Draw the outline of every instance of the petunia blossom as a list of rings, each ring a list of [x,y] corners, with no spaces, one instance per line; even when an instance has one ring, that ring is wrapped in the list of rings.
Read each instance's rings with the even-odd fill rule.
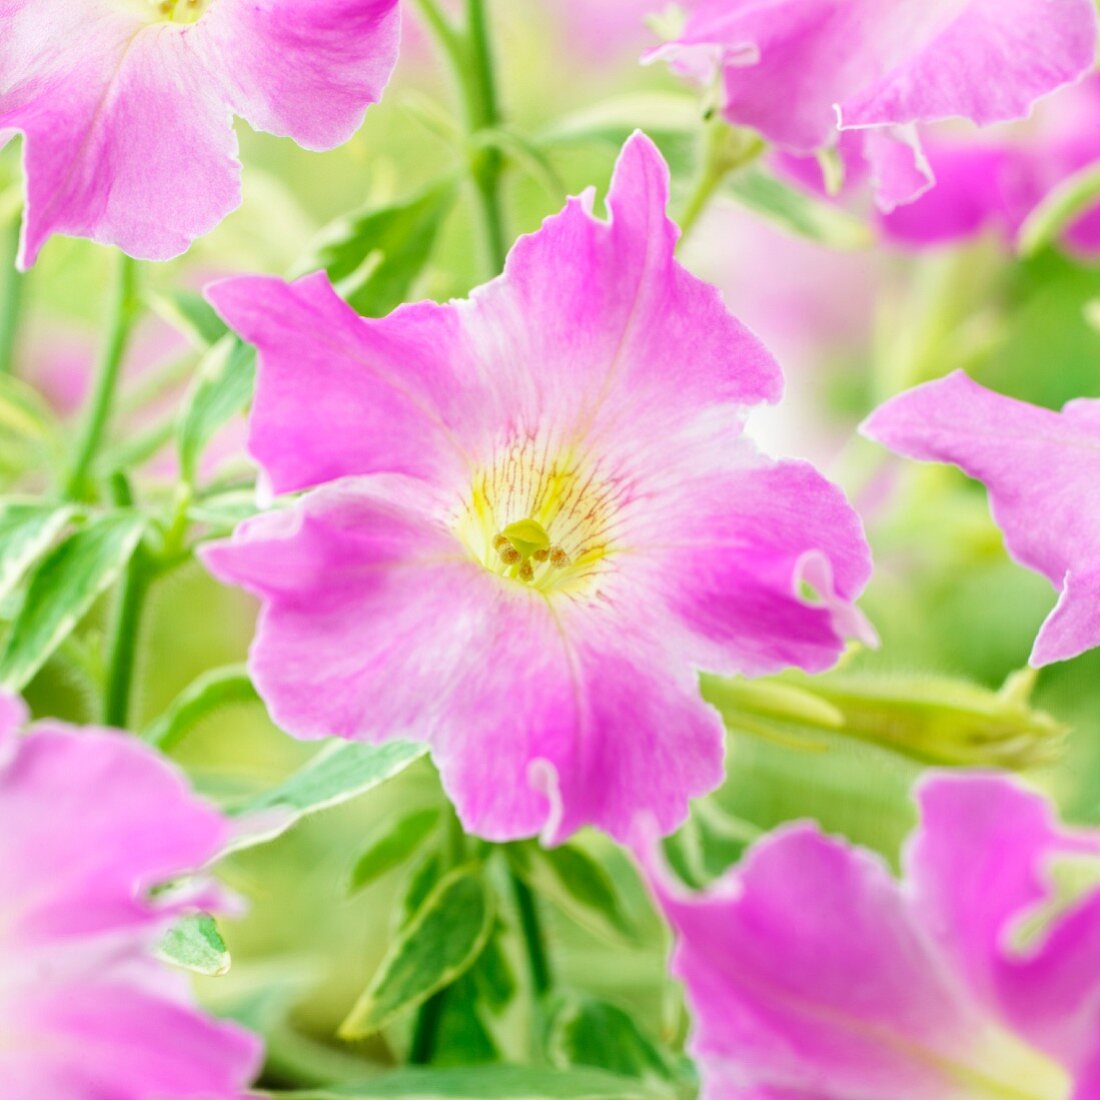
[[[682,821],[690,797],[713,788],[722,776],[723,734],[718,715],[699,700],[697,669],[757,675],[790,665],[818,671],[834,664],[848,635],[868,630],[852,603],[866,582],[870,560],[859,521],[840,493],[807,464],[765,459],[741,433],[747,408],[780,397],[780,370],[759,342],[726,311],[716,290],[691,276],[673,259],[678,230],[667,218],[668,170],[652,143],[639,133],[624,147],[610,189],[608,222],[594,216],[591,190],[515,245],[502,276],[463,301],[406,305],[380,321],[357,317],[320,273],[291,285],[271,278],[237,278],[212,287],[208,296],[230,325],[260,350],[249,446],[276,494],[317,487],[290,508],[259,516],[204,553],[213,574],[258,594],[263,605],[250,663],[255,681],[277,723],[295,736],[426,740],[466,827],[490,839],[564,835],[589,822],[622,837],[643,806],[667,829]]]
[[[1100,1094],[1100,979],[1095,962],[1100,944],[1100,833],[1073,833],[1059,828],[1045,799],[1000,776],[936,774],[919,785],[920,825],[904,851],[904,882],[899,884],[880,857],[823,834],[815,823],[785,825],[753,846],[739,865],[708,891],[694,896],[672,881],[647,842],[642,853],[655,895],[676,932],[672,971],[683,980],[695,1022],[690,1047],[701,1067],[704,1100],[1089,1100]]]
[[[1086,74],[1095,60],[1097,14],[1091,0],[843,0],[700,0],[688,17],[680,37],[650,52],[649,58],[667,58],[680,70],[700,77],[719,70],[725,116],[731,123],[752,127],[790,153],[809,154],[835,145],[839,131],[865,130],[864,146],[880,205],[888,210],[921,194],[933,181],[912,125],[957,117],[982,125],[1024,117],[1038,98]]]
[[[987,135],[935,127],[921,137],[937,185],[914,202],[881,217],[884,235],[899,243],[918,246],[954,243],[991,228],[1013,245],[1026,219],[1048,194],[1072,175],[1100,161],[1100,76],[1093,76],[1043,101],[1028,121],[1011,128],[996,128]],[[1090,257],[1100,253],[1100,211],[1094,206],[1075,219],[1066,231],[1065,242],[1074,251]]]
[[[993,517],[1004,533],[1008,551],[1017,562],[1046,576],[1060,592],[1060,600],[1037,637],[1030,659],[1035,667],[1067,659],[1100,645],[1100,399],[1079,399],[1056,412],[1011,399],[985,389],[960,371],[902,394],[879,408],[862,427],[864,434],[899,453],[922,460],[952,463],[987,486]]]
[[[396,0],[97,0],[0,0],[0,147],[16,132],[23,133],[26,203],[20,266],[30,266],[50,234],[61,233],[113,244],[139,259],[164,260],[180,253],[240,203],[240,171],[231,117],[238,114],[256,129],[291,138],[309,149],[328,149],[347,141],[361,124],[366,107],[379,98],[395,62],[399,29]]]
[[[197,800],[168,765],[133,739],[118,732],[44,722],[21,734],[26,715],[19,700],[0,694],[0,1010],[0,1076],[6,1096],[50,1100],[233,1100],[244,1093],[259,1067],[259,1042],[239,1027],[204,1016],[192,1005],[185,976],[157,960],[153,954],[167,927],[185,905],[183,894],[169,890],[150,901],[148,890],[204,865],[226,839],[227,825],[217,813]]]

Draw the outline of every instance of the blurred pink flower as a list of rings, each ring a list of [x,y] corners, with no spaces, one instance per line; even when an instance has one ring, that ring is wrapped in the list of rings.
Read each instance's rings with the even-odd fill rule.
[[[957,241],[992,227],[1013,244],[1026,218],[1053,188],[1081,169],[1100,161],[1100,75],[1065,89],[1039,104],[1032,119],[1009,130],[999,128],[987,137],[934,128],[921,135],[937,185],[913,203],[882,216],[884,234],[901,243],[917,246]],[[1100,213],[1095,208],[1074,221],[1065,238],[1071,247],[1084,254],[1100,253]]]
[[[596,58],[632,55],[636,65],[638,53],[653,39],[646,22],[648,16],[668,6],[665,0],[546,0],[546,6],[560,18],[572,51]]]
[[[784,826],[758,843],[726,878],[706,893],[692,896],[670,880],[647,843],[642,853],[655,894],[677,933],[672,969],[684,982],[696,1022],[690,1047],[701,1066],[704,1100],[852,1100],[974,1100],[977,1096],[1040,1100],[1091,1100],[1100,1095],[1100,890],[1092,885],[1081,898],[1059,892],[1059,867],[1088,859],[1095,884],[1100,835],[1060,831],[1044,799],[999,776],[939,774],[922,782],[917,793],[922,822],[905,851],[905,882],[897,883],[881,859],[821,833],[812,822]]]
[[[153,953],[172,920],[185,910],[185,900],[170,891],[150,901],[148,890],[203,865],[227,838],[223,819],[192,796],[176,773],[152,752],[122,733],[43,722],[21,735],[25,713],[19,700],[0,694],[0,985],[0,1079],[8,1096],[37,1100],[235,1100],[258,1072],[259,1041],[237,1026],[208,1018],[193,1008],[185,976],[154,959]]]
[[[716,291],[688,274],[673,258],[677,229],[667,218],[668,171],[650,140],[636,134],[623,149],[609,193],[610,223],[594,218],[592,190],[515,245],[503,276],[459,303],[407,305],[381,321],[358,318],[318,275],[292,285],[268,278],[231,279],[208,292],[222,316],[261,352],[249,447],[278,493],[322,485],[291,509],[259,517],[204,553],[214,575],[255,592],[264,602],[250,669],[277,723],[296,736],[427,740],[466,827],[493,840],[544,833],[557,839],[590,822],[622,837],[639,808],[649,809],[666,830],[683,820],[689,798],[715,786],[722,776],[723,732],[718,716],[698,696],[696,669],[757,674],[792,665],[819,671],[838,659],[845,635],[867,629],[853,605],[871,566],[859,522],[839,491],[806,464],[765,460],[741,434],[746,407],[779,398],[780,370],[758,341],[726,311]]]
[[[347,140],[360,125],[366,107],[378,99],[395,62],[398,36],[397,0],[216,0],[0,0],[0,146],[15,132],[23,132],[27,198],[20,266],[32,265],[44,241],[55,231],[112,244],[141,259],[164,260],[180,253],[240,203],[240,167],[230,118],[237,113],[257,129],[289,137],[311,149],[331,148]]]
[[[930,185],[931,178],[912,124],[960,116],[982,125],[1024,117],[1038,98],[1085,74],[1095,61],[1097,14],[1092,0],[838,0],[698,0],[679,38],[650,52],[649,58],[666,58],[687,75],[707,77],[717,68],[721,72],[725,115],[732,123],[752,127],[786,151],[805,155],[834,145],[841,130],[864,130],[863,145],[880,204],[885,210],[913,199]]]
[[[1059,413],[1001,396],[978,385],[961,371],[893,398],[870,416],[863,433],[900,454],[927,461],[951,462],[987,486],[993,515],[1015,560],[1047,577],[1061,592],[1059,603],[1039,632],[1030,660],[1035,667],[1067,659],[1100,644],[1100,400],[1084,399],[1071,402]]]

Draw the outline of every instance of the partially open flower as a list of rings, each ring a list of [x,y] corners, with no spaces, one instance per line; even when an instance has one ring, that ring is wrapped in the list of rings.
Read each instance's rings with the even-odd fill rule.
[[[250,445],[277,493],[319,486],[289,510],[259,517],[204,553],[213,574],[259,594],[264,606],[250,662],[254,678],[277,723],[296,736],[427,740],[465,824],[493,840],[545,832],[555,839],[591,822],[622,837],[638,808],[649,808],[666,830],[682,821],[690,797],[715,787],[722,775],[723,738],[720,717],[699,699],[697,669],[756,674],[791,665],[819,671],[837,660],[845,635],[868,631],[852,604],[867,579],[870,560],[859,521],[839,492],[805,463],[768,461],[741,434],[745,407],[779,397],[780,372],[758,341],[727,313],[714,289],[693,278],[673,260],[677,231],[665,214],[668,171],[649,139],[636,135],[623,150],[609,194],[610,222],[595,219],[589,192],[514,247],[504,275],[462,302],[405,306],[381,321],[357,318],[319,274],[292,285],[266,278],[231,279],[208,292],[222,315],[261,352]]]

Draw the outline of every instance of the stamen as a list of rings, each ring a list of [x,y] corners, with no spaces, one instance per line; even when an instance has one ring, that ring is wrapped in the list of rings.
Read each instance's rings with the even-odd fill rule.
[[[550,554],[550,560],[551,564],[554,568],[561,569],[568,567],[571,563],[571,559],[567,553],[559,547],[552,547]]]
[[[499,553],[502,560],[506,565],[513,565],[518,564],[521,560],[521,555],[514,547],[509,544],[500,549]]]
[[[534,580],[534,570],[530,561],[526,560],[521,564],[518,574],[519,579],[528,583]]]

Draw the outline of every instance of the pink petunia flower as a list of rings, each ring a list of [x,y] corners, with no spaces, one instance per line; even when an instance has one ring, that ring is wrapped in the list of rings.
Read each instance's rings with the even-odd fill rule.
[[[1038,98],[1085,74],[1095,61],[1097,16],[1092,0],[836,0],[698,0],[679,38],[650,52],[648,58],[668,58],[679,71],[702,78],[720,69],[725,115],[732,123],[752,127],[789,152],[807,154],[835,145],[839,131],[865,130],[864,145],[880,204],[886,210],[916,197],[933,182],[912,124],[962,117],[982,125],[1024,117]]]
[[[0,1078],[5,1096],[44,1100],[233,1100],[241,1096],[259,1067],[259,1041],[238,1027],[203,1016],[192,1006],[185,976],[154,959],[153,951],[184,902],[169,893],[151,902],[147,889],[202,865],[218,850],[228,830],[220,817],[193,797],[170,767],[138,743],[116,732],[44,722],[20,734],[26,716],[20,701],[0,694]]]
[[[347,141],[361,124],[366,106],[378,100],[395,62],[398,36],[398,0],[0,0],[0,146],[16,132],[23,132],[27,198],[20,267],[30,266],[50,234],[63,233],[115,245],[139,259],[165,260],[180,253],[240,203],[240,171],[231,117],[236,113],[257,129],[288,137],[310,149],[328,149]]]
[[[1029,661],[1036,667],[1071,658],[1100,644],[1100,399],[1073,400],[1059,413],[1011,399],[987,390],[960,371],[900,395],[879,408],[861,428],[864,434],[897,452],[920,460],[952,463],[987,486],[994,519],[1003,532],[1009,554],[1021,564],[1047,577],[1060,592],[1060,600],[1038,635]]]
[[[726,311],[717,292],[675,263],[676,228],[665,215],[669,172],[651,142],[639,133],[626,144],[610,187],[608,222],[595,218],[591,190],[514,247],[504,274],[465,301],[406,305],[380,321],[356,317],[319,274],[292,285],[270,278],[239,278],[212,287],[209,299],[261,355],[249,446],[277,494],[318,486],[291,509],[257,517],[204,554],[214,575],[255,592],[264,604],[251,657],[252,674],[276,721],[295,736],[427,740],[465,825],[487,838],[562,837],[588,822],[623,837],[637,809],[647,807],[666,830],[682,820],[690,797],[713,788],[722,776],[723,734],[718,716],[698,697],[696,669],[757,674],[792,665],[819,671],[837,660],[845,635],[868,629],[852,605],[871,567],[860,523],[840,493],[805,463],[768,461],[741,434],[746,407],[780,396],[781,373],[758,341]]]
[[[921,136],[937,185],[914,202],[881,217],[885,236],[904,245],[920,246],[957,242],[991,227],[1013,244],[1028,216],[1054,188],[1076,172],[1100,161],[1100,76],[1094,76],[1041,102],[1030,120],[1006,131],[999,129],[987,136],[935,129]],[[1066,232],[1066,242],[1071,249],[1086,256],[1100,254],[1100,212],[1094,208],[1076,219]]]
[[[822,834],[812,822],[784,826],[753,846],[741,864],[709,891],[693,897],[671,881],[646,843],[642,856],[655,894],[677,933],[672,969],[684,981],[696,1024],[690,1046],[701,1067],[705,1100],[1091,1100],[1100,1094],[1100,984],[1095,963],[1100,940],[1100,835],[1060,831],[1044,799],[997,775],[939,775],[923,780],[918,791],[921,824],[904,852],[905,882],[898,884],[880,858]]]

